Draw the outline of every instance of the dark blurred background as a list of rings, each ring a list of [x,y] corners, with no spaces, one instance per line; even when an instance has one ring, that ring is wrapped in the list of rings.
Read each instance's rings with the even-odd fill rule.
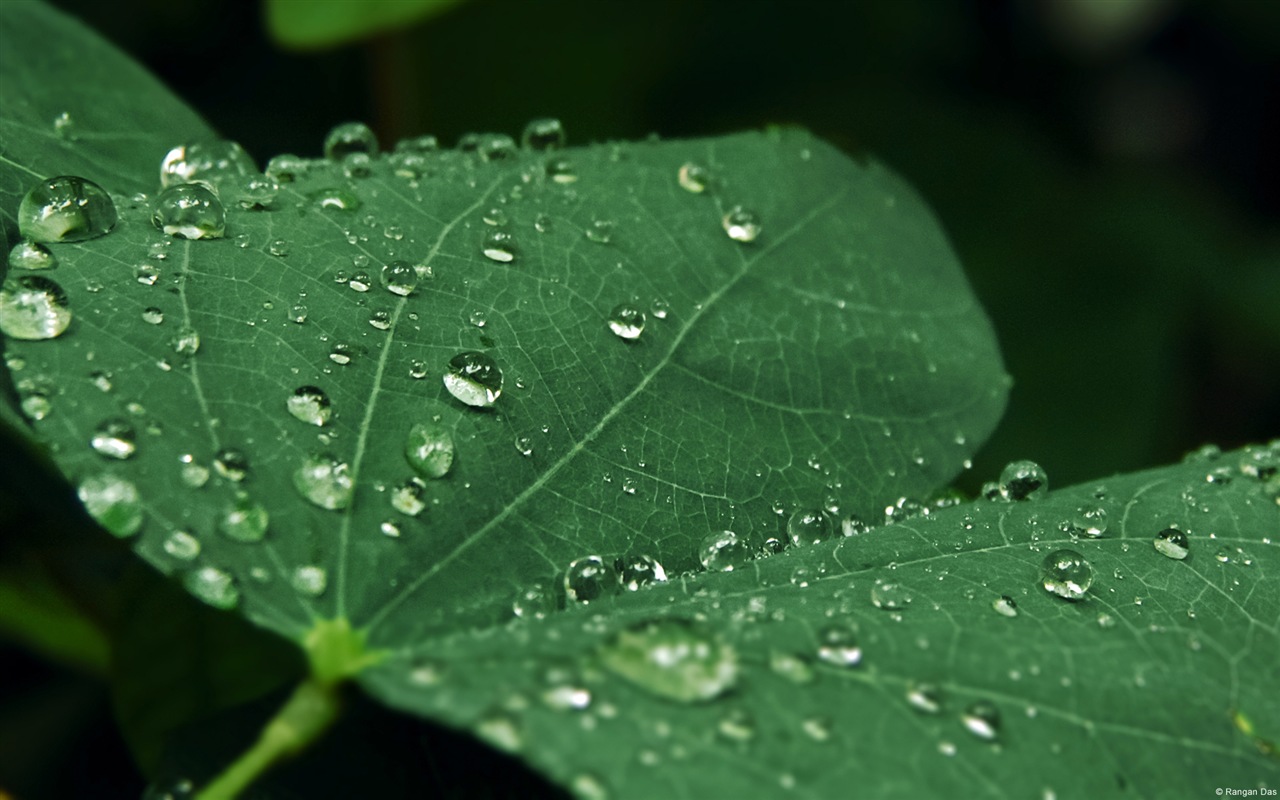
[[[935,208],[997,329],[1014,386],[1007,416],[960,485],[970,493],[1015,457],[1039,461],[1056,487],[1171,461],[1207,441],[1229,447],[1280,436],[1280,83],[1280,3],[1272,0],[884,0],[880,2],[657,0],[466,0],[420,23],[328,49],[288,49],[272,41],[259,3],[206,0],[56,0],[145,64],[226,136],[241,142],[261,164],[278,152],[317,156],[327,129],[346,120],[368,120],[388,147],[398,137],[432,132],[447,146],[469,130],[517,133],[531,116],[561,117],[573,142],[710,135],[774,123],[800,124],[857,155],[871,154],[906,176]],[[121,770],[120,787],[133,787],[102,693],[74,670],[57,670],[72,691],[57,693],[61,752],[106,754],[99,771]],[[28,790],[36,795],[88,796],[67,784],[65,755],[50,757]],[[48,666],[6,645],[0,656],[32,681],[30,695],[48,689]]]

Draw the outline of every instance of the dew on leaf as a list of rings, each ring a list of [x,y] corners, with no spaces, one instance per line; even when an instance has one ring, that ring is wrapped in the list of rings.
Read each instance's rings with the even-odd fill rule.
[[[154,307],[146,307],[142,313],[142,319],[149,324],[156,325],[163,323],[164,319],[164,314],[161,309]]]
[[[266,176],[282,184],[295,182],[305,177],[310,167],[306,160],[292,154],[282,154],[274,157],[269,160],[264,170]]]
[[[883,579],[877,579],[871,588],[870,595],[872,604],[877,608],[889,611],[896,611],[906,609],[914,599],[910,591],[903,584],[893,581],[887,581]]]
[[[213,464],[215,470],[222,478],[235,482],[240,482],[244,480],[249,470],[249,463],[248,456],[241,450],[228,447],[220,450],[215,456]]]
[[[184,530],[175,530],[164,540],[163,549],[169,556],[182,561],[190,561],[196,558],[201,551],[201,544],[198,538]]]
[[[173,350],[180,355],[189,356],[195,355],[200,348],[201,340],[198,332],[193,329],[188,327],[184,327],[171,339],[170,344]]]
[[[734,241],[742,243],[751,243],[757,239],[761,230],[761,225],[755,213],[740,206],[736,206],[725,213],[721,221],[726,234]]]
[[[906,696],[908,704],[918,712],[926,714],[936,714],[940,712],[942,705],[942,695],[940,689],[932,684],[924,683],[914,683],[909,686]]]
[[[113,535],[123,538],[136,534],[142,526],[144,519],[140,494],[135,484],[123,478],[110,473],[86,477],[77,488],[78,497],[89,515]]]
[[[999,614],[1006,617],[1012,618],[1018,616],[1017,604],[1009,595],[1001,595],[992,602],[993,609]]]
[[[371,312],[368,322],[370,326],[378,330],[386,331],[390,329],[392,324],[391,316],[389,312],[385,310],[375,310]]]
[[[542,692],[541,697],[544,704],[549,708],[559,711],[581,711],[590,707],[592,696],[591,691],[585,687],[568,684],[563,684],[550,687]]]
[[[49,249],[41,243],[29,240],[22,240],[13,246],[8,255],[8,266],[13,269],[36,270],[52,269],[57,266],[57,259]]]
[[[986,701],[977,701],[967,706],[961,716],[961,720],[965,728],[976,737],[985,741],[994,741],[998,735],[1001,721],[999,712],[994,705]]]
[[[277,257],[285,257],[289,255],[289,245],[287,241],[283,239],[274,239],[268,243],[266,250],[271,255]]]
[[[611,577],[602,557],[595,555],[590,555],[573,560],[566,569],[563,581],[565,596],[571,602],[589,603],[606,595],[610,589]]]
[[[710,571],[731,571],[749,561],[752,555],[749,546],[733,531],[725,530],[708,534],[700,541],[697,552],[698,558],[703,567]]]
[[[1048,478],[1042,467],[1030,460],[1020,460],[1009,463],[1002,472],[999,480],[1000,494],[1003,499],[1014,501],[1034,500],[1044,496],[1048,490]]]
[[[410,362],[409,372],[411,377],[418,380],[425,378],[429,373],[428,364],[424,361],[419,359],[415,359]]]
[[[244,543],[252,543],[260,541],[265,537],[269,524],[269,515],[265,507],[241,491],[233,500],[222,509],[218,522],[218,530],[232,540]]]
[[[515,617],[525,619],[543,619],[556,610],[557,604],[556,594],[548,584],[541,582],[536,582],[519,591],[512,603],[512,611]]]
[[[529,436],[522,435],[516,437],[514,441],[514,447],[519,454],[525,457],[529,457],[533,455],[534,451],[532,440]]]
[[[680,187],[691,193],[699,194],[705,192],[710,182],[710,175],[706,168],[694,162],[687,162],[678,169],[677,177]]]
[[[188,591],[202,601],[216,608],[227,610],[237,607],[240,599],[240,592],[233,577],[228,573],[213,566],[206,566],[187,572],[183,579],[183,584]]]
[[[54,338],[65,332],[70,324],[73,316],[65,292],[58,283],[39,275],[25,275],[6,279],[0,289],[0,332],[14,339],[27,340],[45,340]]]
[[[841,667],[852,667],[858,665],[862,658],[862,651],[858,638],[856,627],[851,623],[824,627],[818,634],[817,658],[830,665]]]
[[[513,138],[505,134],[490,133],[480,135],[476,143],[475,152],[485,161],[500,161],[509,159],[517,154],[517,145]]]
[[[609,315],[608,326],[613,333],[623,340],[633,341],[639,338],[644,329],[646,321],[646,314],[630,303],[623,303],[614,307]]]
[[[494,230],[485,235],[482,245],[482,254],[493,261],[501,263],[509,263],[515,260],[516,252],[514,237],[508,232],[504,230]]]
[[[787,520],[787,534],[792,544],[799,545],[815,544],[831,538],[836,535],[836,526],[830,514],[823,509],[817,508],[796,509]]]
[[[805,719],[801,723],[801,729],[809,738],[816,742],[825,742],[831,738],[833,724],[829,717],[810,717]]]
[[[181,145],[171,149],[162,160],[160,171],[160,185],[165,188],[196,182],[207,183],[221,190],[224,184],[234,183],[256,172],[256,166],[243,147],[234,141],[219,140]]]
[[[364,293],[368,291],[372,285],[372,278],[367,272],[356,272],[347,282],[349,287],[357,292]]]
[[[689,620],[670,618],[640,623],[619,631],[599,648],[601,664],[613,673],[641,689],[663,698],[684,703],[707,701],[723,695],[736,684],[739,674],[738,657],[733,648],[713,631]]]
[[[655,319],[663,320],[666,319],[670,311],[670,307],[668,302],[662,299],[654,299],[650,308],[650,312]]]
[[[153,208],[152,223],[166,234],[187,239],[207,239],[224,237],[226,229],[226,214],[221,201],[211,190],[200,184],[179,184],[165,189],[157,195]]]
[[[125,420],[113,418],[102,421],[96,428],[90,442],[94,451],[105,457],[120,460],[130,459],[135,453],[137,448],[135,431]]]
[[[296,568],[291,577],[291,584],[298,593],[313,597],[318,597],[323,594],[327,586],[327,573],[324,568],[313,565],[304,565]]]
[[[508,715],[491,715],[478,721],[475,726],[475,734],[490,745],[507,752],[517,752],[523,747],[523,738],[518,723]]]
[[[59,176],[39,183],[32,187],[23,198],[18,210],[18,226],[23,238],[42,243],[77,242],[95,238],[106,234],[115,226],[118,217],[116,208],[108,193],[97,184],[83,178],[72,176]]]
[[[368,156],[377,155],[379,147],[376,137],[372,131],[366,124],[359,122],[347,122],[335,126],[327,133],[323,146],[324,157],[333,161],[343,161],[349,154],[358,153]]]
[[[417,285],[419,278],[416,268],[407,261],[399,260],[393,260],[384,265],[382,269],[382,282],[389,292],[401,296],[407,296],[413,293]]]
[[[1041,583],[1045,590],[1060,597],[1070,600],[1080,600],[1084,598],[1093,580],[1093,570],[1091,564],[1078,552],[1066,548],[1049,553],[1042,562]]]
[[[521,135],[521,144],[525,149],[543,151],[559,149],[565,146],[566,136],[562,123],[556,118],[538,118],[529,121],[525,126]]]
[[[151,264],[144,263],[138,265],[135,269],[134,273],[137,283],[147,286],[152,286],[158,281],[160,274],[159,268]]]
[[[502,393],[503,375],[493,358],[479,351],[466,351],[458,354],[449,361],[447,370],[443,376],[444,385],[451,395],[461,402],[474,407],[491,407]]]
[[[615,226],[614,221],[602,219],[596,219],[585,230],[585,235],[588,240],[600,244],[608,244],[612,239]]]
[[[452,466],[455,450],[452,435],[449,429],[441,423],[433,421],[414,424],[410,429],[405,444],[405,457],[410,466],[419,474],[428,478],[440,478],[446,475]]]
[[[1101,537],[1107,531],[1107,513],[1105,508],[1095,505],[1085,505],[1078,508],[1069,523],[1069,532],[1073,532],[1078,535],[1093,538]]]
[[[1189,540],[1185,532],[1173,527],[1169,527],[1157,533],[1153,541],[1153,545],[1156,551],[1169,558],[1177,560],[1185,560],[1189,553]]]
[[[749,712],[741,708],[736,708],[731,710],[718,720],[716,730],[720,736],[733,742],[744,743],[751,741],[756,733],[756,722]]]
[[[354,494],[354,481],[348,464],[327,453],[317,453],[305,456],[293,474],[293,483],[303,497],[318,507],[330,510],[340,510],[346,508],[350,503]]]
[[[248,210],[259,210],[268,208],[274,201],[279,192],[279,184],[274,180],[264,175],[255,174],[246,176],[239,181],[232,192],[241,208]]]
[[[289,316],[290,320],[297,324],[302,324],[306,322],[309,312],[308,306],[301,304],[295,304],[290,309]]]
[[[204,486],[210,478],[210,470],[196,461],[194,456],[190,454],[181,454],[178,459],[181,465],[180,476],[183,484],[191,488],[199,488]]]
[[[576,169],[572,161],[565,158],[553,158],[547,162],[545,169],[547,176],[555,183],[565,185],[573,183],[577,181],[578,177]]]
[[[296,389],[286,400],[286,407],[291,416],[302,422],[319,427],[326,425],[332,417],[332,411],[331,402],[327,394],[320,388],[309,385],[304,385]]]
[[[769,661],[769,667],[773,673],[795,684],[806,684],[811,682],[814,676],[812,667],[803,659],[793,654],[780,651],[771,651]]]
[[[651,556],[643,554],[639,554],[623,558],[619,558],[615,563],[618,581],[622,588],[627,591],[637,591],[644,586],[667,581],[667,576],[665,570],[661,564]]]

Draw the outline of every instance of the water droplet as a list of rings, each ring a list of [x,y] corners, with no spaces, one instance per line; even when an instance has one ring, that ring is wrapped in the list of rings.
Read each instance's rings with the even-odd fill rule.
[[[25,195],[18,209],[18,226],[23,237],[37,242],[50,243],[83,241],[101,236],[109,232],[117,222],[117,209],[107,192],[96,183],[74,176],[60,176],[36,184]]]
[[[343,343],[335,343],[331,348],[329,356],[330,360],[337,364],[345,366],[351,363],[353,356],[353,351],[349,344]]]
[[[267,532],[269,521],[269,515],[266,508],[241,491],[223,510],[219,519],[218,529],[222,534],[235,541],[249,543],[261,541]]]
[[[156,198],[153,209],[152,221],[155,226],[166,234],[188,239],[218,238],[224,236],[226,227],[225,211],[221,202],[211,190],[200,184],[181,184],[164,189]]]
[[[526,125],[521,135],[521,143],[524,148],[532,150],[543,151],[560,149],[565,146],[566,136],[562,123],[556,118],[540,118],[529,121]]]
[[[1016,602],[1012,598],[1007,595],[1003,595],[994,600],[992,604],[993,609],[998,613],[1003,616],[1012,618],[1018,616],[1017,606]]]
[[[1042,564],[1042,584],[1046,591],[1069,600],[1079,600],[1084,598],[1093,580],[1093,572],[1091,564],[1078,552],[1062,548],[1047,555]]]
[[[408,296],[414,291],[417,285],[419,276],[415,267],[407,261],[396,260],[387,263],[382,269],[382,281],[389,292],[401,296]]]
[[[679,186],[689,192],[697,194],[705,192],[710,182],[710,174],[706,168],[693,162],[687,162],[680,167],[677,174]]]
[[[640,554],[625,558],[620,558],[615,563],[619,583],[626,591],[636,591],[645,586],[666,581],[667,577],[664,567],[651,556]]]
[[[209,184],[221,190],[224,184],[232,185],[255,173],[256,166],[245,150],[235,141],[220,140],[181,145],[170,150],[163,159],[160,170],[160,185],[165,188],[197,182]]]
[[[698,547],[698,558],[703,567],[710,571],[732,571],[748,562],[752,555],[748,546],[734,531],[725,530],[709,534],[702,539]]]
[[[569,601],[587,603],[606,595],[610,584],[608,571],[601,557],[594,555],[576,559],[568,565],[563,580],[565,594]]]
[[[428,364],[424,361],[419,359],[415,359],[410,362],[410,367],[409,371],[411,376],[415,379],[424,379],[429,373]]]
[[[289,317],[294,323],[301,324],[305,323],[307,319],[309,311],[308,307],[303,304],[295,304],[290,308]]]
[[[142,315],[142,319],[149,324],[156,325],[163,323],[164,319],[164,314],[161,309],[154,307],[148,307],[143,310]]]
[[[495,361],[485,353],[474,351],[461,352],[452,358],[443,377],[445,387],[453,397],[470,406],[477,407],[491,407],[502,393],[503,375]]]
[[[346,508],[351,502],[354,492],[354,483],[348,464],[327,453],[318,453],[305,457],[293,475],[294,485],[304,497],[318,507],[330,510],[340,510]]]
[[[754,718],[744,709],[736,708],[731,710],[720,719],[717,724],[717,732],[723,737],[733,742],[744,743],[751,741],[756,733],[756,724]]]
[[[135,279],[140,285],[150,286],[154,285],[158,280],[160,273],[159,269],[155,265],[145,263],[138,265],[135,269]]]
[[[8,264],[10,268],[18,269],[35,270],[51,269],[57,266],[57,261],[53,254],[45,245],[29,240],[21,240],[10,251],[8,257]]]
[[[633,341],[639,338],[644,329],[646,321],[646,314],[630,303],[623,303],[614,307],[609,316],[608,323],[610,330],[616,335],[624,340]]]
[[[578,179],[575,166],[571,160],[564,158],[555,158],[549,160],[545,166],[545,170],[548,177],[555,183],[566,185],[576,182]]]
[[[569,783],[570,790],[574,795],[582,800],[609,800],[609,793],[602,779],[590,773],[581,773],[574,776]]]
[[[331,401],[324,391],[314,386],[306,385],[298,388],[287,398],[286,403],[287,410],[297,420],[319,427],[326,425],[332,416]]]
[[[26,275],[7,279],[0,288],[0,332],[15,339],[28,340],[43,340],[55,338],[65,332],[73,319],[66,293],[59,284],[45,277],[36,275]]]
[[[183,454],[178,457],[181,464],[180,476],[185,486],[192,488],[201,488],[208,482],[210,475],[210,470],[197,462],[192,454]]]
[[[823,717],[811,717],[802,721],[801,728],[807,736],[816,742],[824,742],[829,740],[832,734],[832,722],[829,718]]]
[[[1176,528],[1170,527],[1159,532],[1153,540],[1153,545],[1156,551],[1169,558],[1177,560],[1185,560],[1189,553],[1189,541],[1187,535],[1182,531]]]
[[[337,125],[331,129],[324,140],[323,151],[326,158],[333,161],[342,161],[350,154],[357,153],[369,156],[377,155],[379,148],[377,140],[373,132],[366,124],[359,122],[350,122]]]
[[[390,329],[392,324],[390,313],[385,310],[376,310],[371,312],[369,319],[370,326],[378,330],[386,331]]]
[[[304,177],[311,167],[306,160],[292,154],[282,154],[269,159],[263,174],[282,184],[287,183],[293,183]]]
[[[735,206],[722,217],[722,226],[730,239],[742,243],[749,243],[756,240],[761,230],[761,226],[755,213],[740,206]]]
[[[449,472],[454,458],[454,443],[450,429],[438,422],[415,423],[411,428],[406,439],[405,456],[410,466],[421,475],[428,478],[441,478]]]
[[[201,340],[198,332],[191,328],[182,328],[171,340],[170,345],[176,353],[186,356],[191,356],[197,353],[200,347]]]
[[[184,561],[190,561],[196,558],[201,551],[201,543],[195,536],[185,530],[175,530],[164,540],[163,547],[166,553],[172,557]]]
[[[1034,500],[1045,495],[1048,490],[1048,480],[1046,472],[1037,463],[1027,460],[1010,462],[1001,473],[999,481],[1000,496],[1007,500],[1014,501]]]
[[[769,666],[772,672],[795,684],[806,684],[811,682],[814,676],[812,667],[803,659],[793,654],[773,650],[770,654]]]
[[[312,565],[296,567],[291,578],[291,583],[296,592],[312,597],[318,597],[323,594],[327,586],[327,573],[324,568]]]
[[[480,310],[475,310],[469,316],[468,320],[474,327],[483,328],[487,323],[487,319],[485,313]]]
[[[588,240],[600,244],[608,244],[612,239],[615,224],[612,220],[598,219],[592,222],[585,230],[585,235]]]
[[[1078,508],[1069,524],[1070,531],[1082,536],[1093,538],[1101,537],[1107,531],[1107,510],[1101,506],[1085,505]]]
[[[349,287],[355,291],[362,293],[367,292],[372,284],[372,280],[369,274],[365,272],[356,272],[347,282]]]
[[[542,582],[535,582],[518,593],[512,605],[513,614],[518,618],[531,619],[543,619],[556,610],[556,595],[550,586]]]
[[[493,261],[501,263],[509,263],[515,260],[516,252],[514,238],[510,233],[504,230],[493,230],[485,236],[482,246],[483,255]]]
[[[986,701],[978,701],[969,705],[962,714],[961,720],[965,728],[978,738],[987,741],[994,741],[998,735],[1001,721],[999,712],[994,705]]]
[[[183,580],[184,586],[190,593],[211,606],[225,610],[232,609],[239,603],[240,593],[235,581],[229,573],[214,567],[206,566],[187,573]]]
[[[77,490],[78,497],[89,515],[108,531],[119,538],[125,538],[136,534],[142,526],[144,519],[140,495],[135,484],[123,478],[108,473],[88,477],[81,482]]]
[[[529,457],[533,455],[534,451],[532,440],[529,436],[520,435],[516,437],[514,441],[515,448],[522,456]]]
[[[136,453],[136,435],[133,429],[126,421],[119,419],[108,419],[98,425],[90,442],[94,451],[103,456],[114,459],[123,460],[131,458]]]
[[[897,611],[907,608],[913,600],[913,596],[905,586],[899,583],[877,579],[873,585],[870,593],[871,603],[881,610]]]
[[[932,684],[925,683],[911,684],[908,689],[906,697],[908,704],[916,711],[927,714],[937,714],[942,708],[942,695],[940,689]]]
[[[253,174],[245,177],[239,181],[233,192],[241,208],[248,210],[260,210],[268,208],[272,204],[279,192],[279,184],[274,180],[264,175]]]
[[[425,484],[417,477],[409,479],[392,490],[390,497],[390,503],[394,509],[408,516],[417,516],[426,508],[425,495]]]
[[[283,239],[274,239],[268,243],[266,250],[271,255],[277,257],[287,257],[289,254],[289,246],[287,241]]]
[[[838,667],[853,667],[861,662],[862,650],[858,640],[856,625],[849,624],[834,625],[824,628],[818,635],[819,646],[817,652],[819,660]]]
[[[63,111],[54,120],[53,125],[55,134],[61,138],[73,141],[77,138],[74,131],[75,124],[73,119],[69,112]]]
[[[797,545],[814,544],[830,539],[837,535],[837,528],[830,514],[823,509],[817,508],[810,509],[799,509],[792,513],[787,522],[787,534],[793,544]]]
[[[736,684],[739,672],[737,655],[731,646],[711,631],[692,621],[672,618],[640,623],[618,632],[599,649],[601,663],[610,671],[640,688],[660,697],[686,703],[711,700],[725,693]]]
[[[249,461],[247,456],[243,451],[233,448],[223,448],[215,456],[213,463],[214,468],[221,477],[234,482],[240,482],[244,480],[249,469]]]

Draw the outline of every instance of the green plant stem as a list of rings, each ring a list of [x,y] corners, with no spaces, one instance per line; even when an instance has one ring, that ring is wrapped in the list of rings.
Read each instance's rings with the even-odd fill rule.
[[[279,762],[298,753],[321,736],[337,718],[340,710],[339,684],[319,681],[313,677],[302,682],[273,718],[265,726],[257,742],[198,793],[197,800],[232,800],[270,768]]]

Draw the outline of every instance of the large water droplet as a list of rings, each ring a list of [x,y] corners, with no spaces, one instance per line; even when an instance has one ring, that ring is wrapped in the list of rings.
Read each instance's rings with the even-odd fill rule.
[[[618,632],[599,649],[601,663],[613,673],[642,689],[663,698],[686,703],[711,700],[725,693],[735,685],[739,674],[737,656],[733,648],[714,633],[691,621],[673,618],[641,623]]]
[[[250,543],[261,541],[265,536],[269,523],[269,515],[266,509],[242,491],[223,509],[218,522],[218,530],[227,537],[239,542]]]
[[[1185,560],[1189,554],[1189,540],[1185,532],[1173,527],[1169,527],[1159,532],[1153,540],[1153,545],[1156,551],[1169,558],[1177,560]]]
[[[224,207],[216,195],[202,184],[182,184],[168,187],[156,197],[152,219],[155,226],[167,234],[188,239],[218,238],[225,236],[226,224]]]
[[[813,544],[835,537],[838,533],[838,528],[832,517],[826,510],[818,508],[799,509],[792,513],[787,522],[787,534],[794,545]]]
[[[112,534],[121,538],[132,536],[140,530],[144,520],[140,495],[135,484],[125,479],[108,473],[88,477],[81,482],[77,490],[78,497],[90,516]]]
[[[26,275],[6,280],[0,288],[0,332],[15,339],[30,340],[44,340],[54,338],[62,334],[70,324],[73,316],[68,303],[67,295],[60,285],[50,279],[37,275]]]
[[[14,269],[37,270],[51,269],[57,266],[57,260],[49,249],[41,243],[23,239],[13,246],[8,255],[8,266]]]
[[[122,460],[132,457],[136,451],[136,436],[134,430],[126,421],[119,419],[108,419],[98,425],[90,442],[94,451],[105,457]]]
[[[330,130],[324,141],[323,152],[326,158],[335,161],[342,161],[350,154],[357,153],[369,156],[377,155],[379,148],[376,137],[370,128],[362,122],[348,122],[336,126]]]
[[[1048,480],[1046,472],[1037,463],[1027,460],[1013,461],[1005,467],[1000,476],[999,483],[1000,495],[1005,499],[1013,501],[1033,500],[1045,495],[1048,490]]]
[[[994,705],[986,701],[977,701],[968,706],[961,716],[961,720],[966,729],[981,740],[988,741],[994,741],[998,735],[1001,721],[999,712]]]
[[[602,558],[595,555],[575,559],[568,565],[563,581],[565,594],[569,601],[574,602],[588,603],[605,595],[610,587],[610,576]]]
[[[722,217],[722,226],[730,239],[742,243],[749,243],[755,241],[760,234],[761,226],[758,218],[755,213],[740,206],[735,206]]]
[[[387,263],[382,269],[382,281],[389,292],[401,296],[408,296],[413,292],[417,285],[419,277],[417,269],[407,261],[396,260]]]
[[[521,143],[524,148],[542,151],[558,149],[564,147],[566,139],[565,131],[560,120],[553,118],[541,118],[532,120],[526,124],[521,136]]]
[[[752,559],[752,554],[748,545],[734,531],[726,530],[709,534],[702,539],[698,548],[698,558],[703,567],[710,571],[731,571]]]
[[[493,358],[482,352],[468,351],[454,356],[449,362],[447,370],[443,376],[443,382],[450,394],[463,403],[475,407],[491,407],[502,393],[503,375]]]
[[[162,188],[196,182],[207,183],[221,190],[224,185],[232,186],[256,172],[256,166],[245,150],[235,141],[223,140],[188,144],[172,148],[162,161],[160,179]]]
[[[630,591],[636,591],[645,586],[666,581],[667,577],[664,567],[655,559],[643,553],[626,558],[620,558],[615,563],[619,582],[623,589]]]
[[[109,195],[96,183],[74,176],[59,176],[37,184],[30,189],[21,202],[18,212],[18,224],[20,232],[25,238],[38,242],[77,242],[102,236],[111,230],[117,222],[117,211]]]
[[[1093,580],[1093,570],[1091,564],[1078,552],[1062,548],[1047,555],[1042,564],[1042,584],[1046,591],[1069,600],[1079,600],[1084,598]]]
[[[293,475],[294,485],[305,498],[317,506],[329,510],[338,510],[346,508],[351,502],[354,492],[354,482],[350,472],[349,465],[326,453],[318,453],[305,457]]]
[[[862,650],[859,642],[856,628],[852,623],[829,626],[821,630],[818,635],[819,644],[817,652],[819,660],[835,666],[844,667],[856,666],[861,662]]]
[[[602,219],[595,219],[585,230],[585,235],[588,240],[600,244],[607,244],[612,241],[615,225],[612,220]]]
[[[206,566],[187,573],[182,581],[189,592],[201,600],[214,607],[225,610],[232,609],[239,603],[240,593],[235,581],[229,573],[214,567]]]
[[[411,467],[422,476],[430,478],[441,478],[449,472],[454,458],[454,443],[450,430],[440,422],[415,423],[411,428],[405,442],[405,457]]]
[[[298,420],[318,427],[327,424],[332,415],[332,411],[330,399],[324,391],[314,386],[307,385],[298,388],[286,399],[286,406],[289,413]]]
[[[631,303],[623,303],[614,307],[610,313],[608,323],[610,330],[616,335],[624,340],[633,341],[639,338],[644,329],[646,321],[646,314]]]

